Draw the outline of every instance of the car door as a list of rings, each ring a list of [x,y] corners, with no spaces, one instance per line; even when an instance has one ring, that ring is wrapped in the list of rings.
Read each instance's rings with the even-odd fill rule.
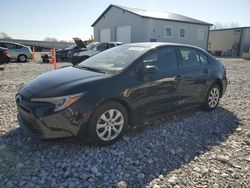
[[[139,97],[136,97],[137,102],[140,106],[139,108],[140,113],[143,118],[152,118],[170,112],[177,110],[178,108],[177,104],[179,96],[177,95],[178,87],[178,82],[176,79],[177,74],[178,76],[177,59],[176,51],[175,47],[162,47],[152,51],[140,60],[139,65],[143,67],[150,66],[155,66],[158,68],[158,72],[150,75],[146,75],[142,78],[138,79],[138,86],[134,92]]]
[[[200,102],[203,102],[204,98],[204,96],[206,93],[208,88],[209,82],[209,78],[211,74],[211,70],[208,58],[206,54],[200,50],[198,50],[199,57],[203,78],[204,80],[205,78],[206,84],[202,85],[201,89]]]
[[[186,107],[191,105],[195,105],[201,102],[200,100],[207,82],[207,78],[208,70],[204,67],[201,66],[200,59],[197,49],[189,47],[178,47],[179,67],[180,73],[179,71],[178,80],[179,89],[178,91],[180,96],[180,100],[178,101],[179,105],[179,106]]]
[[[16,59],[17,58],[16,53],[14,46],[14,44],[8,43],[3,43],[3,47],[8,48],[8,53],[10,57],[10,58],[14,59],[15,58]]]

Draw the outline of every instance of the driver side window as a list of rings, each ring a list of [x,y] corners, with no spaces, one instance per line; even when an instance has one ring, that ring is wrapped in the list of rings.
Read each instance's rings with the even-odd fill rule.
[[[155,66],[159,69],[159,72],[163,72],[171,70],[176,70],[177,68],[177,59],[176,52],[174,47],[162,47],[164,48],[157,49],[152,52],[146,56],[143,60],[144,67],[148,65]]]

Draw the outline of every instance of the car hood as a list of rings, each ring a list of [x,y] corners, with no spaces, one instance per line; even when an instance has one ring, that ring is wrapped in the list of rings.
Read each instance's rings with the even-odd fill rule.
[[[87,48],[83,41],[81,39],[77,38],[73,38],[74,41],[79,48]]]
[[[57,70],[48,72],[40,75],[27,84],[20,90],[20,94],[25,96],[29,98],[34,97],[39,97],[43,98],[48,97],[52,97],[63,96],[72,94],[79,93],[86,91],[89,87],[94,86],[88,83],[92,82],[110,77],[110,75],[85,70],[72,67],[65,67],[67,68],[62,68]]]

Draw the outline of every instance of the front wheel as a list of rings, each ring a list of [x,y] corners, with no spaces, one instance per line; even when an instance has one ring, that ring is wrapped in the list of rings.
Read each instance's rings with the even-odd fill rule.
[[[207,95],[206,96],[205,100],[201,106],[201,109],[205,111],[210,111],[217,107],[218,104],[220,99],[221,94],[220,93],[220,88],[219,88],[218,84],[213,84],[208,91]]]
[[[110,101],[101,105],[94,113],[90,120],[89,125],[89,132],[90,138],[94,143],[104,145],[110,144],[118,140],[125,132],[127,128],[128,120],[128,118],[126,110],[120,103],[114,101]]]
[[[22,54],[18,56],[18,61],[21,62],[26,62],[27,60],[27,56]]]

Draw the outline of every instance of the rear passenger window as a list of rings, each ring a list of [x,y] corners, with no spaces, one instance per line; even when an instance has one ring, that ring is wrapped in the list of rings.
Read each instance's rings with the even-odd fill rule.
[[[200,52],[199,53],[200,61],[201,65],[207,65],[208,63],[208,59],[206,55]]]
[[[19,45],[15,45],[16,50],[17,49],[21,49],[23,47]]]
[[[15,49],[16,47],[16,45],[14,44],[9,43],[5,43],[6,48],[11,49]]]
[[[198,54],[196,50],[191,48],[186,48],[187,47],[183,48],[179,48],[180,52],[181,59],[180,62],[180,68],[192,67],[199,66],[200,64],[200,62]]]
[[[177,59],[176,55],[175,48],[169,47],[166,47],[158,49],[151,54],[144,58],[143,63],[146,65],[153,65],[158,67],[160,72],[162,72],[170,70],[176,70],[177,68]]]

